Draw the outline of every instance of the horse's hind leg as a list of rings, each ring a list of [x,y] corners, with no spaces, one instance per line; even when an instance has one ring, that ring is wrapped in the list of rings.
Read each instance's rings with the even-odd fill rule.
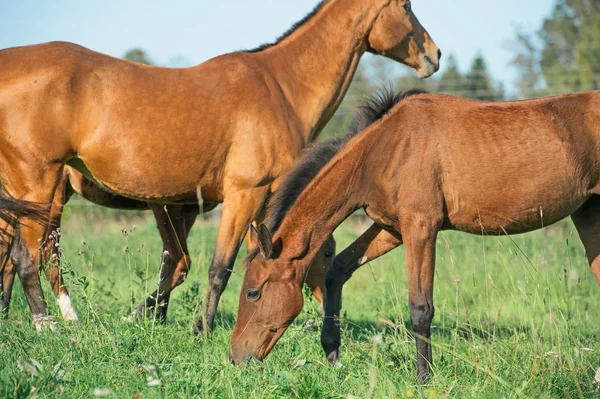
[[[155,317],[162,322],[166,322],[166,317],[171,291],[184,281],[191,266],[191,260],[187,246],[187,237],[198,213],[197,209],[192,211],[189,207],[178,205],[165,206],[157,204],[148,204],[154,214],[163,244],[163,253],[159,287],[137,306],[136,316],[142,316],[153,310],[155,311]]]
[[[600,285],[600,196],[594,195],[579,209],[574,213],[571,216],[579,234],[580,238],[584,245],[586,253],[592,272]],[[600,378],[600,364],[596,372],[597,378]]]
[[[34,323],[38,327],[42,326],[38,323],[46,317],[46,305],[41,287],[36,261],[39,257],[39,242],[47,233],[44,228],[48,225],[26,218],[19,220],[19,249],[27,248],[20,256],[10,256],[18,274],[27,300],[34,317]],[[3,191],[14,198],[40,203],[52,203],[54,192],[60,180],[63,165],[57,164],[49,164],[43,169],[26,170],[22,163],[16,166],[17,162],[10,164],[12,168],[6,167],[6,181],[3,181]]]
[[[581,207],[575,212],[571,216],[579,234],[581,240],[585,248],[587,256],[592,272],[600,285],[600,196],[594,195]]]
[[[8,258],[4,266],[0,265],[0,318],[8,314],[12,292],[15,274],[15,267]]]

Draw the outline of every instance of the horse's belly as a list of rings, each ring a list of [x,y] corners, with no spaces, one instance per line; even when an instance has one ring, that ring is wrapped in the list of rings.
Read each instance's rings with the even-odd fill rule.
[[[111,165],[96,159],[88,160],[87,157],[78,161],[68,163],[73,167],[102,187],[118,195],[146,202],[173,203],[195,203],[200,199],[205,202],[223,202],[223,194],[220,179],[221,174],[216,170],[214,166],[203,168],[196,164],[193,168],[180,165],[165,163],[144,162],[144,167],[135,167],[135,165],[124,165],[116,161]]]
[[[578,184],[572,181],[557,185],[546,185],[523,187],[518,185],[491,190],[471,191],[463,193],[457,192],[451,199],[446,202],[448,222],[445,228],[454,229],[479,234],[511,234],[522,233],[538,229],[556,222],[568,216],[578,209],[589,197],[588,193],[583,193]]]

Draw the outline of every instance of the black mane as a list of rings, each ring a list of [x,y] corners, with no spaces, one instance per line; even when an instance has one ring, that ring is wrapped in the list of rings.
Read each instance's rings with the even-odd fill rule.
[[[262,51],[273,46],[277,44],[288,37],[299,28],[302,26],[319,12],[330,0],[322,0],[313,10],[302,19],[291,26],[287,31],[277,38],[275,42],[269,43],[264,43],[254,49],[244,50],[246,52],[253,53]]]
[[[348,134],[342,137],[328,140],[310,145],[302,152],[300,160],[285,177],[283,182],[274,194],[269,203],[267,211],[267,218],[265,224],[272,233],[278,230],[285,216],[295,201],[303,191],[316,176],[319,172],[344,146],[350,139],[381,118],[397,104],[408,97],[426,92],[422,90],[416,89],[395,93],[391,88],[378,90],[374,95],[365,99],[359,108],[352,128]]]

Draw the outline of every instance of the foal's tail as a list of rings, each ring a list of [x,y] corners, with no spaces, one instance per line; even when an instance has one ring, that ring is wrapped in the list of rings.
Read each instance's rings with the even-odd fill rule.
[[[0,252],[0,265],[4,265],[4,261],[9,255],[11,246],[16,234],[18,234],[18,224],[19,219],[24,218],[41,223],[45,222],[49,219],[50,207],[45,204],[36,203],[7,197],[0,195],[0,220],[6,223],[1,223],[0,232],[0,248],[3,248]]]

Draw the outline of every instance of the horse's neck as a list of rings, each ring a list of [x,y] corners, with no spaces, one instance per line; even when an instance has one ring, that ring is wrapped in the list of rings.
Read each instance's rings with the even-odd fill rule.
[[[269,58],[266,63],[272,66],[273,72],[285,95],[299,119],[305,133],[305,142],[312,141],[334,114],[347,91],[361,57],[366,49],[366,36],[383,6],[384,1],[344,0],[330,0],[320,11],[289,36],[273,46],[262,52],[261,56]]]
[[[296,200],[286,215],[280,227],[274,236],[274,242],[281,240],[282,248],[280,256],[284,259],[296,261],[297,276],[304,276],[317,253],[334,230],[349,216],[363,205],[366,197],[364,187],[359,187],[362,172],[361,161],[364,153],[361,149],[361,143],[354,141],[352,148],[344,148],[321,171]]]

